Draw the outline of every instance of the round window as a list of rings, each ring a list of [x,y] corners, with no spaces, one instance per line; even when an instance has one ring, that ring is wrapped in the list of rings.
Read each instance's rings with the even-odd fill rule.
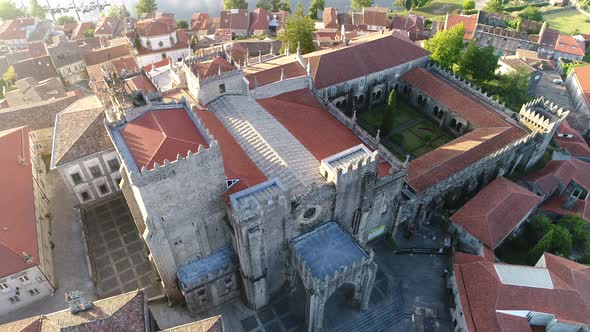
[[[309,219],[314,217],[316,213],[316,209],[317,208],[313,207],[308,209],[304,212],[303,216],[305,219]]]

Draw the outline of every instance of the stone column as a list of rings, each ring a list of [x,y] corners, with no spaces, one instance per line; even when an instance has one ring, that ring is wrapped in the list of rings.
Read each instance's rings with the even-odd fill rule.
[[[364,311],[364,310],[368,309],[370,298],[374,284],[376,274],[377,270],[377,265],[372,261],[366,268],[364,273],[363,280],[363,284],[361,285],[362,295],[360,306],[360,309]],[[374,255],[371,251],[371,257]]]
[[[318,294],[308,294],[306,303],[307,303],[306,313],[307,331],[310,332],[317,332],[321,331],[323,326],[323,322],[324,308],[326,300]]]

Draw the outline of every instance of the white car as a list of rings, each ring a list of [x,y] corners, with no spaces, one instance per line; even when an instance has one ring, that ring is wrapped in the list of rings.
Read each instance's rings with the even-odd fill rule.
[[[564,83],[562,79],[554,79],[553,78],[552,83],[556,84],[561,85]]]

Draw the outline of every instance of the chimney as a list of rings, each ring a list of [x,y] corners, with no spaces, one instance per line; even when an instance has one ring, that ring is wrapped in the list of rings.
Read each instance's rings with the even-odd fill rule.
[[[85,297],[84,293],[78,290],[73,290],[65,293],[65,300],[69,307],[71,314],[76,314],[80,312],[86,311],[90,309],[95,305]]]

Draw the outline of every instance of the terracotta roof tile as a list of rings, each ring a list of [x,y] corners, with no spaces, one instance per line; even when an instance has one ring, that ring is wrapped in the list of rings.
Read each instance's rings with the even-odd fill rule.
[[[30,158],[29,137],[29,131],[25,126],[0,132],[0,168],[4,171],[0,172],[0,208],[4,211],[0,224],[0,268],[0,278],[5,277],[39,264],[39,255],[37,235],[37,228],[35,220],[35,206],[33,192],[32,162]],[[32,258],[26,262],[24,252]]]
[[[249,26],[249,17],[247,9],[232,9],[230,10],[222,10],[220,13],[220,29],[228,29],[247,30]]]
[[[566,120],[561,125],[558,129],[556,134],[554,137],[555,140],[560,147],[568,151],[572,156],[579,157],[590,157],[590,148],[585,140],[578,131],[572,128]],[[558,136],[561,134],[568,135],[572,135],[573,137]]]
[[[477,24],[477,16],[475,15],[468,16],[464,15],[460,15],[448,14],[445,23],[445,31],[457,25],[462,23],[465,31],[464,36],[464,40],[470,40],[474,37]]]
[[[169,34],[177,30],[177,25],[175,21],[170,22],[169,18],[148,18],[137,21],[135,27],[137,35],[142,36],[155,36]]]
[[[42,81],[54,77],[59,76],[54,66],[50,56],[46,55],[41,57],[31,58],[14,63],[13,66],[18,79],[32,77],[38,81]]]
[[[428,52],[410,41],[391,35],[380,35],[371,39],[360,39],[354,42],[349,46],[327,51],[319,51],[306,54],[304,58],[311,63],[311,74],[316,88],[320,89],[353,79],[358,78],[420,58],[428,56]],[[384,57],[383,54],[390,54],[391,56]]]
[[[213,60],[204,62],[199,62],[192,65],[191,69],[195,75],[199,76],[203,79],[213,76],[217,76],[219,72],[223,73],[237,69],[224,58],[219,56]]]
[[[163,164],[165,159],[171,161],[176,160],[178,154],[185,156],[189,150],[196,153],[198,150],[199,145],[208,146],[202,135],[192,121],[186,111],[182,107],[177,109],[163,110],[152,110],[147,112],[141,116],[122,126],[119,130],[125,142],[138,169],[145,167],[149,169],[153,168],[154,163]]]
[[[211,21],[209,17],[209,14],[205,13],[194,13],[191,17],[189,29],[191,31],[199,31],[206,30],[208,31],[211,25]]]
[[[586,65],[584,66],[579,66],[573,67],[573,71],[572,74],[577,81],[579,87],[584,95],[587,104],[590,105],[590,65]]]
[[[555,44],[555,51],[557,51],[583,57],[585,54],[585,47],[583,42],[579,42],[571,36],[567,35],[559,35]]]
[[[3,23],[0,27],[0,40],[22,39],[26,39],[26,32],[25,28],[28,26],[31,26],[35,24],[35,18],[20,18],[18,19],[10,20]]]
[[[513,182],[502,177],[498,177],[489,184],[474,197],[470,200],[450,218],[452,222],[460,226],[465,230],[480,240],[485,245],[491,249],[495,249],[497,245],[506,238],[523,219],[537,206],[541,199],[540,197]]]
[[[97,24],[95,30],[95,35],[108,35],[115,36],[120,34],[124,25],[123,21],[118,18],[114,17],[110,17],[106,16],[101,19]]]
[[[87,66],[94,65],[125,56],[129,56],[130,52],[129,48],[125,45],[118,45],[114,46],[103,48],[93,50],[84,55],[84,58]]]
[[[333,7],[325,7],[323,13],[323,20],[324,28],[329,29],[339,29],[337,10]]]
[[[303,68],[299,62],[295,60],[290,62],[284,63],[277,62],[280,59],[272,59],[262,63],[247,67],[244,69],[246,78],[249,82],[249,88],[253,90],[256,80],[256,83],[259,87],[280,81],[281,77],[281,73],[283,73],[285,79],[289,79],[308,75],[304,67]]]
[[[249,28],[252,33],[255,30],[267,30],[270,24],[271,14],[270,12],[262,8],[258,8],[250,13],[250,23]]]
[[[546,28],[542,33],[540,36],[539,41],[540,46],[552,49],[554,48],[560,34],[559,30],[554,29],[550,28]]]
[[[130,93],[137,91],[141,91],[145,93],[154,93],[158,91],[151,79],[147,77],[146,73],[140,73],[140,74],[126,80],[126,91]]]
[[[362,20],[361,25],[371,26],[382,27],[384,28],[388,26],[387,21],[387,8],[377,7],[363,7]]]
[[[209,318],[186,324],[162,330],[162,332],[224,332],[221,316],[215,316],[210,318]]]
[[[75,41],[85,39],[85,32],[90,29],[95,29],[95,24],[92,22],[81,22],[76,25],[76,26],[71,35],[70,40]]]

